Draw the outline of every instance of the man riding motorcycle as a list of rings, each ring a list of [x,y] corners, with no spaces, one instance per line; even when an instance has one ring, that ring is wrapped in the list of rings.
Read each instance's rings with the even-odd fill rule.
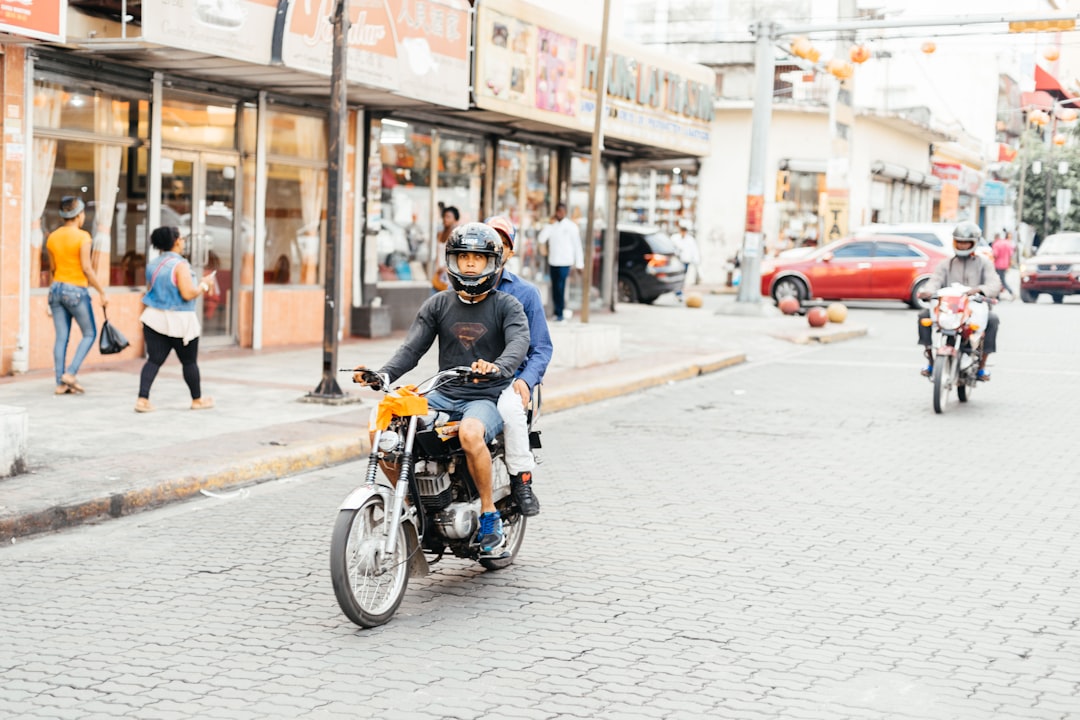
[[[966,221],[958,224],[952,232],[955,256],[941,262],[919,295],[923,299],[928,299],[944,286],[956,283],[969,287],[968,294],[981,294],[989,298],[996,298],[1001,290],[1001,283],[992,261],[974,252],[981,237],[981,229],[976,223]],[[990,354],[996,351],[996,338],[999,320],[995,313],[990,312],[984,337],[984,344],[977,375],[978,380],[990,380],[990,375],[985,369],[986,361]],[[919,344],[923,345],[928,364],[922,371],[923,376],[932,376],[933,366],[931,327],[921,322],[931,316],[928,307],[919,313]]]

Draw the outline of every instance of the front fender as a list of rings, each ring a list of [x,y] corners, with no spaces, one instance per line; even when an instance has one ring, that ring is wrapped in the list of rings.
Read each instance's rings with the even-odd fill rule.
[[[371,497],[378,495],[382,495],[386,505],[388,508],[392,495],[390,489],[380,486],[375,486],[363,485],[352,491],[339,506],[339,510],[357,510]]]
[[[419,537],[414,522],[410,519],[406,518],[403,523],[405,533],[410,569],[410,576],[415,577],[423,577],[429,573],[429,567],[421,547]],[[365,485],[357,488],[348,495],[339,507],[339,511],[351,511],[360,509],[366,501],[377,495],[381,495],[384,502],[384,507],[388,507],[392,498],[392,490],[387,487],[378,485],[374,486]]]

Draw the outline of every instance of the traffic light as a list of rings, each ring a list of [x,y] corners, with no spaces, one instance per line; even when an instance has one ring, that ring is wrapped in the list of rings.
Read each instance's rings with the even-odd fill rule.
[[[1071,31],[1075,29],[1076,22],[1075,18],[1032,21],[1017,21],[1009,23],[1009,32],[1021,33],[1024,32],[1048,32]]]

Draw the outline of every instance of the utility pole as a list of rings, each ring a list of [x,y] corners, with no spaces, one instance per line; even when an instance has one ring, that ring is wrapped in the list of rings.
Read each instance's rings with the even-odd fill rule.
[[[318,387],[307,396],[313,400],[329,401],[342,399],[344,395],[336,379],[339,329],[340,325],[340,292],[341,242],[344,226],[344,170],[346,161],[347,103],[347,41],[349,25],[348,0],[337,0],[333,17],[334,28],[329,125],[327,195],[327,217],[323,357],[322,377]]]
[[[588,196],[583,278],[582,301],[580,319],[582,323],[589,323],[593,262],[595,253],[593,237],[594,233],[596,198],[596,190],[600,168],[602,164],[603,138],[603,122],[606,105],[607,81],[607,49],[609,29],[610,0],[604,0],[601,36],[598,61],[598,74],[595,109],[594,128],[591,148],[590,177]]]
[[[770,129],[774,86],[775,58],[774,44],[782,37],[814,34],[925,27],[949,27],[1008,23],[1010,32],[1072,30],[1080,14],[1044,13],[1029,15],[984,15],[924,18],[844,21],[829,24],[784,26],[767,21],[759,21],[752,28],[755,38],[755,93],[752,117],[749,175],[747,189],[746,219],[741,264],[742,275],[733,314],[749,314],[766,311],[760,289],[760,277],[767,149],[768,135]]]

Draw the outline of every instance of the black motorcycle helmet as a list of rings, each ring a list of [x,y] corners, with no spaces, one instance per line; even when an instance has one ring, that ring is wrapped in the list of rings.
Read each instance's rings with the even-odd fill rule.
[[[981,238],[982,233],[980,227],[974,222],[966,221],[958,224],[954,229],[952,235],[955,254],[960,257],[968,257],[973,253],[976,245]]]
[[[463,300],[472,301],[495,289],[500,277],[503,261],[503,242],[498,232],[488,225],[473,221],[454,228],[446,242],[446,267],[451,285]],[[458,265],[458,254],[467,252],[484,255],[487,259],[486,267],[478,274],[474,275],[464,274]]]

